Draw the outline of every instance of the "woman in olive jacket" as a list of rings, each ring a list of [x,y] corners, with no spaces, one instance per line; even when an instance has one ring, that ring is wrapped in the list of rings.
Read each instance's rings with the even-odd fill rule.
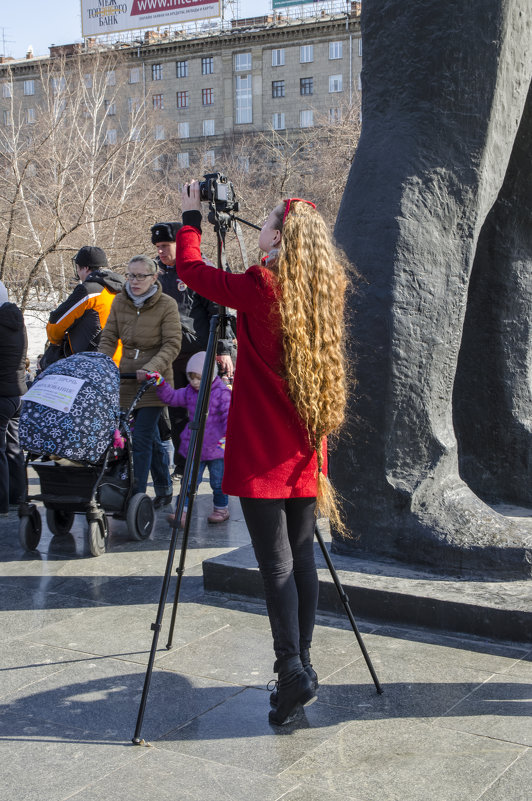
[[[181,345],[181,325],[177,305],[174,299],[162,293],[162,288],[157,279],[157,270],[155,262],[147,256],[136,256],[128,264],[127,281],[121,292],[114,299],[108,319],[100,339],[99,350],[112,358],[119,340],[123,347],[120,368],[120,373],[137,373],[137,381],[143,381],[144,371],[160,373],[172,384],[172,364],[179,353]],[[136,492],[145,492],[149,473],[151,467],[156,497],[156,507],[162,505],[172,498],[172,485],[168,467],[168,457],[158,434],[158,421],[164,404],[159,400],[154,388],[150,387],[141,398],[136,406],[133,434],[133,456]],[[120,401],[122,408],[127,408],[134,399],[137,389],[136,381],[124,378],[121,382]]]

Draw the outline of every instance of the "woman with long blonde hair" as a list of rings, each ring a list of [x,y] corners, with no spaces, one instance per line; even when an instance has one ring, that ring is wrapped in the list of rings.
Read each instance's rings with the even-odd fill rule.
[[[237,276],[206,265],[201,256],[201,205],[198,181],[193,182],[182,191],[183,226],[178,232],[176,270],[180,280],[209,299],[237,310],[238,357],[227,430],[223,492],[239,497],[263,581],[276,658],[277,688],[270,695],[270,723],[282,725],[292,720],[300,704],[307,705],[315,700],[318,680],[309,658],[318,596],[318,580],[314,558],[314,530],[317,513],[339,521],[334,493],[326,477],[327,465],[326,437],[342,424],[345,404],[344,337],[344,295],[348,279],[321,216],[312,202],[294,198],[279,203],[268,216],[259,235],[259,248],[267,254],[262,263]]]

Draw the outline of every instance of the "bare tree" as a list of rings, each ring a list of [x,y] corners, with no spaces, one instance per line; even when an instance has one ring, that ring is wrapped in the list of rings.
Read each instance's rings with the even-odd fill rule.
[[[0,186],[0,222],[2,237],[0,271],[15,287],[21,307],[25,308],[35,286],[43,283],[56,297],[69,289],[63,261],[66,252],[73,253],[82,244],[103,244],[114,262],[126,261],[124,251],[131,255],[130,233],[149,204],[151,195],[157,194],[157,175],[150,169],[161,148],[153,133],[153,116],[141,94],[129,100],[128,114],[116,114],[118,103],[124,102],[125,69],[116,53],[98,52],[89,55],[56,59],[41,66],[40,81],[41,95],[32,120],[28,119],[11,94],[9,124],[0,131],[0,156],[3,167]]]

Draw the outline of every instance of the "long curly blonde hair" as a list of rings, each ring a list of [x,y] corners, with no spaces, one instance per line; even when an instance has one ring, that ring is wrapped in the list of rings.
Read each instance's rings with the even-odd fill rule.
[[[347,285],[346,272],[323,218],[308,202],[293,200],[283,223],[286,202],[275,207],[276,226],[282,234],[274,268],[277,274],[280,297],[280,313],[284,355],[284,369],[290,397],[306,427],[311,445],[316,450],[318,467],[317,512],[327,517],[338,530],[344,531],[334,490],[322,472],[322,439],[338,429],[343,423],[346,400],[346,385],[344,343],[344,298]]]

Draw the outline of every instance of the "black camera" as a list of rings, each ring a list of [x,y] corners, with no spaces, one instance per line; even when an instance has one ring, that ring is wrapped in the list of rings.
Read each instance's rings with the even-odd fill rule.
[[[229,213],[238,211],[238,202],[235,198],[235,194],[233,184],[228,180],[226,176],[220,173],[204,174],[204,180],[199,182],[200,195],[200,199],[213,204],[217,212],[225,212]]]

